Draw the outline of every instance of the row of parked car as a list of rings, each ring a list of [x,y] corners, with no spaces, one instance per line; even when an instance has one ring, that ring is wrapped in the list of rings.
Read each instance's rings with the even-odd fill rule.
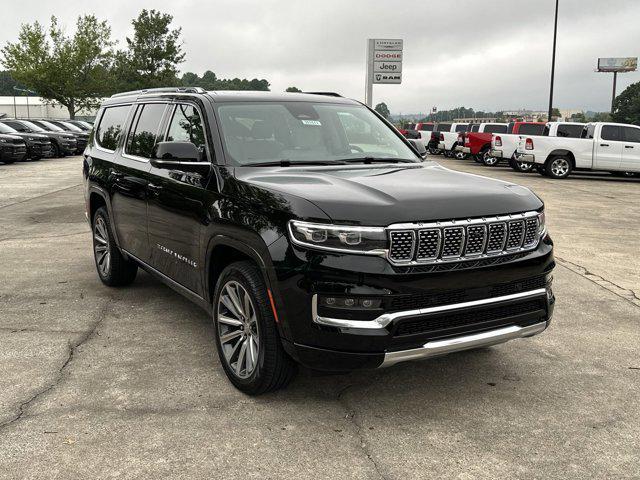
[[[640,127],[635,125],[601,122],[588,123],[568,122],[513,122],[509,123],[416,123],[401,131],[408,139],[420,139],[431,155],[442,154],[460,159],[471,157],[476,161],[487,166],[495,166],[506,163],[519,172],[536,171],[543,175],[558,179],[567,178],[575,170],[593,170],[610,172],[616,175],[627,176],[640,175]]]
[[[6,164],[29,160],[37,160],[42,158],[61,157],[82,153],[87,144],[92,125],[88,122],[77,120],[32,119],[0,118],[0,162]]]

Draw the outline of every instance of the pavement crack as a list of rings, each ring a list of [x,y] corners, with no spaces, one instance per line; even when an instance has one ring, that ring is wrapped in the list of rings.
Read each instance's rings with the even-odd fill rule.
[[[370,462],[380,479],[384,480],[388,480],[388,477],[382,473],[381,467],[374,457],[364,436],[362,433],[363,427],[358,418],[358,414],[353,406],[347,400],[344,395],[344,394],[355,385],[350,384],[340,390],[337,395],[337,400],[345,409],[347,413],[345,417],[353,426],[357,437],[359,441],[359,447],[369,462]]]
[[[50,195],[62,192],[82,185],[82,183],[78,183],[67,187],[49,192],[39,195],[22,200],[12,203],[4,205],[0,205],[0,209],[8,208],[9,207],[28,202]]]
[[[570,261],[556,256],[555,259],[560,265],[592,282],[601,287],[607,290],[635,306],[640,307],[640,296],[634,290],[623,287],[601,276],[590,271],[586,267]]]
[[[65,379],[65,371],[73,361],[78,349],[92,338],[103,321],[110,307],[112,299],[109,299],[104,305],[98,313],[97,319],[93,322],[87,330],[83,332],[75,342],[69,343],[66,357],[63,363],[57,370],[53,379],[48,385],[34,393],[31,397],[19,404],[17,408],[17,412],[10,418],[0,423],[0,430],[10,426],[24,418],[27,410],[30,405],[59,385]]]

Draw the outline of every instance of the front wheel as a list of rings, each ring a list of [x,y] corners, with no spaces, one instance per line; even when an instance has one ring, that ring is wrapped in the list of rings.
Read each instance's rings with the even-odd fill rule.
[[[545,168],[547,176],[554,179],[563,179],[568,177],[572,169],[572,165],[571,161],[568,157],[562,156],[557,156],[547,161]]]
[[[92,225],[94,258],[98,274],[100,279],[105,285],[112,286],[124,286],[133,282],[136,276],[138,267],[136,263],[125,258],[120,251],[115,242],[109,217],[106,207],[100,207],[94,215]]]
[[[267,289],[260,271],[253,263],[244,261],[231,264],[223,270],[217,283],[214,297],[213,314],[215,337],[219,357],[226,375],[235,387],[249,395],[256,395],[281,388],[288,384],[296,372],[296,364],[285,352],[279,336]]]

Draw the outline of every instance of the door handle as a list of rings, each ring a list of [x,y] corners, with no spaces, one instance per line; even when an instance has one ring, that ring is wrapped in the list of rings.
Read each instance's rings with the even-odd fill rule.
[[[626,145],[625,148],[629,149],[633,149],[635,147],[633,146]]]
[[[608,144],[600,144],[601,147],[607,147],[610,145]]]

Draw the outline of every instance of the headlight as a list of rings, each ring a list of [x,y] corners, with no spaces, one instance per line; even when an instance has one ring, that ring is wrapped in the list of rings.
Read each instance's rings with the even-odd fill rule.
[[[546,230],[545,218],[545,214],[546,213],[542,212],[538,215],[538,233],[539,237],[543,236]]]
[[[26,140],[30,141],[34,141],[37,139],[33,137],[26,137]]]
[[[335,251],[341,251],[351,253],[374,255],[385,255],[387,246],[387,236],[384,228],[376,227],[370,227],[348,226],[320,224],[296,221],[289,221],[289,230],[292,240],[295,244],[322,250]]]
[[[0,139],[0,143],[7,143],[7,140],[5,139]]]

